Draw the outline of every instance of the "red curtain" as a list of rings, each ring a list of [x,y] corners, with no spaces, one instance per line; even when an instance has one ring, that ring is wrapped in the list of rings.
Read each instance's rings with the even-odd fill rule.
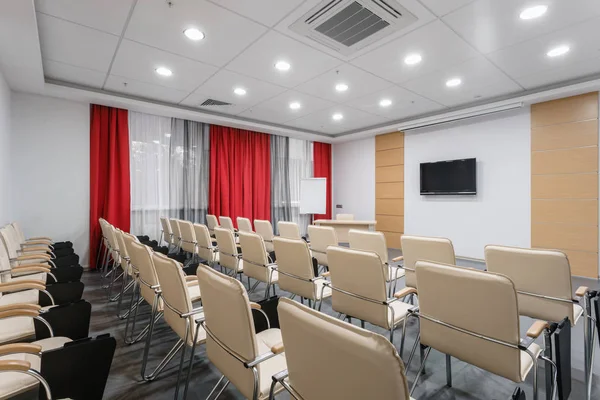
[[[327,178],[327,192],[326,197],[327,205],[325,214],[314,215],[314,219],[332,219],[332,177],[331,154],[331,144],[316,142],[315,141],[313,146],[314,178]]]
[[[95,269],[96,256],[101,235],[101,231],[98,220],[102,217],[115,226],[127,232],[130,228],[130,189],[128,111],[109,107],[92,104],[90,112],[90,268]]]
[[[237,216],[245,217],[251,220],[258,219],[270,220],[271,208],[270,143],[270,135],[215,125],[210,125],[210,164],[209,213],[217,216],[229,216],[237,225]]]

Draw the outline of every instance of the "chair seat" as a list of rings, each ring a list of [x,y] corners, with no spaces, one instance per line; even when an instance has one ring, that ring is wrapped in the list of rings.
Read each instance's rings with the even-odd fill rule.
[[[316,299],[319,300],[321,299],[321,293],[324,283],[328,282],[327,280],[323,279],[318,279],[314,281],[314,282],[316,290]],[[323,298],[327,298],[332,296],[332,291],[331,287],[326,287],[323,291]]]
[[[12,293],[3,294],[0,298],[0,306],[12,304],[24,303],[33,304],[38,304],[39,300],[39,294],[38,290],[31,289],[18,292]]]
[[[0,344],[22,340],[28,338],[33,338],[35,335],[35,330],[33,318],[29,317],[14,317],[0,320]],[[55,306],[42,307],[43,312]]]
[[[533,368],[534,362],[529,354],[525,351],[521,351],[521,378],[524,382],[529,372]],[[541,347],[534,343],[532,343],[527,349],[533,354],[536,359],[542,351]]]
[[[573,304],[573,314],[574,320],[572,324],[572,326],[576,325],[579,319],[583,314],[584,313],[584,309],[579,305],[577,304]]]
[[[259,364],[259,398],[263,399],[268,397],[270,388],[272,381],[272,376],[286,369],[287,367],[284,353],[280,354]],[[282,342],[281,333],[279,329],[268,329],[257,334],[256,333],[256,338],[258,346],[258,355],[261,355],[270,351],[271,347]],[[279,385],[276,388],[276,394],[284,388]]]
[[[201,299],[200,287],[199,286],[198,281],[190,281],[192,282],[188,282],[188,291],[191,301],[193,302],[197,301]]]
[[[18,273],[11,274],[11,281],[32,280],[39,280],[45,282],[46,280],[46,273],[37,273],[33,274],[25,272],[20,274]]]
[[[413,305],[399,300],[395,300],[390,305],[394,311],[393,320],[392,319],[392,313],[388,311],[388,322],[390,325],[390,327],[395,326],[406,318],[409,310],[415,307]]]

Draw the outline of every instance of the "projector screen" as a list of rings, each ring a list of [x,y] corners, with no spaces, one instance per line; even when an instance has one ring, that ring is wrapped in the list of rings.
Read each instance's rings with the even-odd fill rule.
[[[327,178],[308,178],[306,179],[301,179],[300,186],[300,214],[322,214],[326,213],[326,200]]]

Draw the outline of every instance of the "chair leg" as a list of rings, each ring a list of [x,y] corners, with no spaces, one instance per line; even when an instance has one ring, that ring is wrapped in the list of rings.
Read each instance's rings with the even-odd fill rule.
[[[446,355],[446,375],[447,385],[448,387],[452,387],[452,379],[451,360],[451,356],[447,354]]]
[[[210,398],[217,388],[225,378],[225,377],[223,374],[221,377],[215,385],[209,394],[206,398],[206,400],[210,399]],[[227,386],[227,382],[226,384],[225,387]],[[228,380],[226,381],[229,382]]]
[[[416,351],[416,349],[420,342],[420,334],[418,334],[410,354],[409,357],[409,358],[406,364],[406,370],[408,371],[413,358]]]
[[[185,400],[187,397],[188,390],[189,384],[191,378],[191,374],[193,367],[193,360],[194,360],[196,344],[198,340],[199,327],[199,323],[196,323],[196,328],[192,345],[191,353],[189,362],[188,371],[184,392],[183,399]]]
[[[267,286],[265,290],[265,294],[264,298],[265,300],[268,299],[270,292],[271,283],[267,283]]]
[[[364,320],[360,320],[361,325],[361,329],[362,327],[364,330],[365,326],[365,321]]]
[[[431,350],[431,347],[428,347],[426,351],[420,367],[415,378],[415,380],[409,394],[412,397],[414,390],[415,390],[420,377],[424,369],[425,365],[426,362]],[[536,400],[538,399],[533,399]]]
[[[179,389],[181,377],[182,372],[185,359],[185,356],[189,334],[189,318],[186,318],[186,332],[185,337],[183,340],[183,345],[181,351],[181,357],[178,372],[176,386],[174,399],[177,400],[178,398]],[[193,360],[193,356],[192,354],[192,358]]]
[[[406,335],[406,331],[407,323],[408,316],[406,316],[403,321],[402,334],[400,349],[399,353],[401,360],[403,357],[403,353]]]
[[[538,376],[537,378],[538,372],[538,365],[537,360],[534,360],[533,367],[533,400],[538,400],[538,395],[539,397],[538,390]]]

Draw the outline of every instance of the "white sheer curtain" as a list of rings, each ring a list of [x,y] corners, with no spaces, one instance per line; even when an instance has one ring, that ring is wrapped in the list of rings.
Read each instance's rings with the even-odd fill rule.
[[[302,235],[306,235],[311,216],[307,214],[300,214],[300,179],[313,177],[313,143],[309,141],[291,138],[289,140],[289,180],[291,204],[291,216],[292,222],[296,222],[299,226]]]

